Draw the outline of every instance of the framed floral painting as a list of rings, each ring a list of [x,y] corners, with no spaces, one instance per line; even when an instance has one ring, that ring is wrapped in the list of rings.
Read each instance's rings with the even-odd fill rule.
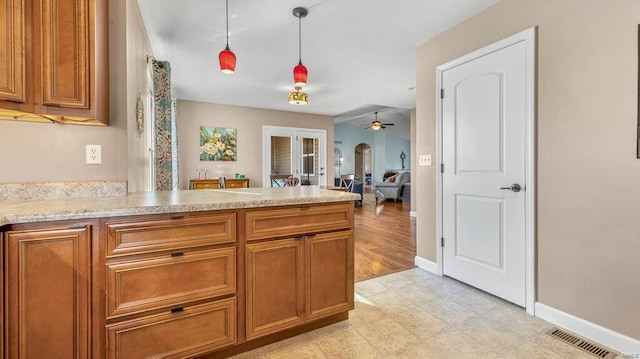
[[[202,126],[200,128],[200,161],[237,161],[237,129]]]

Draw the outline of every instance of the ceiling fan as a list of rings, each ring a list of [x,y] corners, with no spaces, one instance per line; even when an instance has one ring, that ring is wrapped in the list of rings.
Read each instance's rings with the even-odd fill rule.
[[[375,119],[370,126],[366,127],[366,129],[371,129],[375,131],[386,128],[386,126],[392,126],[395,124],[391,123],[381,123],[377,118],[378,113],[376,110],[375,115]]]

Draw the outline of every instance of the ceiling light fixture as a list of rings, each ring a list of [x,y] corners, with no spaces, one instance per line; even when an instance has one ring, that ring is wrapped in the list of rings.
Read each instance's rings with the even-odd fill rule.
[[[290,104],[297,105],[303,105],[307,104],[308,100],[308,95],[304,92],[303,92],[301,87],[296,85],[295,89],[296,91],[289,93],[288,97],[288,101]]]
[[[226,48],[219,53],[219,61],[221,72],[225,74],[233,74],[235,70],[236,64],[236,57],[234,53],[230,50],[229,45],[229,35],[228,22],[229,18],[228,11],[228,0],[226,0]]]
[[[366,128],[370,128],[375,131],[386,128],[386,126],[392,126],[395,124],[391,123],[383,123],[377,119],[378,112],[375,112],[375,119],[369,127]]]
[[[308,95],[302,91],[302,86],[306,85],[308,74],[307,68],[302,64],[301,57],[301,18],[306,17],[308,13],[308,9],[301,7],[295,7],[292,12],[294,16],[298,18],[299,22],[299,63],[294,67],[293,71],[295,87],[295,91],[288,94],[288,103],[296,105],[305,105],[308,101]]]
[[[382,124],[380,121],[379,122],[377,117],[378,113],[376,110],[375,115],[375,121],[373,121],[371,126],[372,130],[376,130],[376,131],[382,128]]]

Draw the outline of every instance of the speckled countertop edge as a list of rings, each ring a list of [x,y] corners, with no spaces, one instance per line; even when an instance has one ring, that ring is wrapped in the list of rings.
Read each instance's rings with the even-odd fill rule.
[[[86,219],[108,217],[151,214],[174,213],[214,210],[221,210],[289,205],[351,201],[361,199],[359,194],[322,189],[316,186],[296,187],[234,189],[218,190],[190,190],[155,192],[140,192],[118,197],[95,197],[23,201],[0,201],[0,225],[65,220]]]

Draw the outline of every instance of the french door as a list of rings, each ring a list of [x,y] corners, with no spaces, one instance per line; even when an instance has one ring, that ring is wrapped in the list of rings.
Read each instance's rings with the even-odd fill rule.
[[[263,126],[263,187],[271,186],[271,175],[290,175],[298,179],[298,185],[326,185],[326,130],[320,130],[271,126]]]

